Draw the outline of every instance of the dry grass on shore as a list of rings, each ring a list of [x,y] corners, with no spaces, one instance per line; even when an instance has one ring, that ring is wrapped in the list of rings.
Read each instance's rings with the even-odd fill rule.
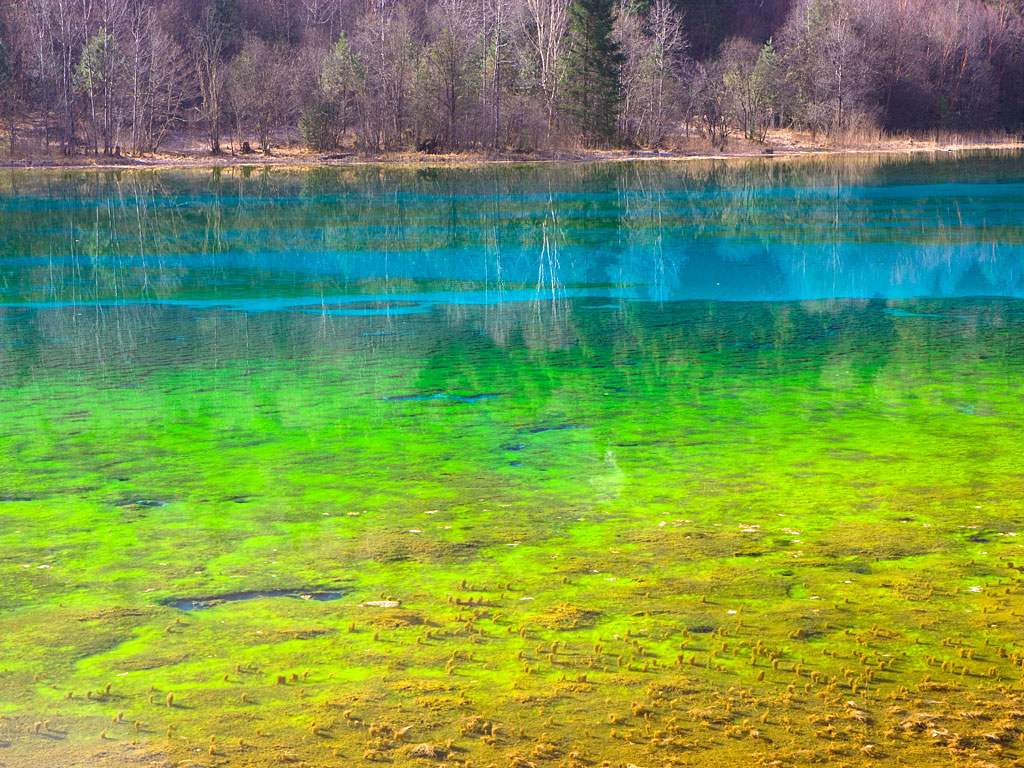
[[[229,142],[221,155],[212,156],[202,142],[188,136],[175,137],[162,151],[136,156],[111,156],[84,154],[65,156],[54,148],[47,152],[30,139],[21,141],[17,152],[0,161],[0,167],[32,167],[78,169],[105,168],[206,168],[244,166],[262,166],[300,168],[379,163],[406,165],[456,166],[498,162],[607,162],[611,161],[715,159],[762,157],[787,157],[828,154],[929,152],[943,151],[1023,148],[1024,139],[998,131],[963,133],[935,130],[917,135],[895,135],[875,130],[856,130],[837,136],[816,135],[790,130],[779,130],[770,132],[763,143],[748,141],[741,137],[730,137],[725,146],[715,146],[701,136],[678,137],[671,146],[661,149],[627,149],[605,150],[583,149],[524,152],[501,152],[490,150],[472,150],[435,154],[407,151],[367,155],[349,149],[331,153],[313,152],[296,142],[273,147],[270,154],[257,153],[241,154]]]

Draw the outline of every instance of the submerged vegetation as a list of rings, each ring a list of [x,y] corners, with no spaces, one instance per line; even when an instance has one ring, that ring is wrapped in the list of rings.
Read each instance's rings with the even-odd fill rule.
[[[5,298],[0,315],[0,761],[9,766],[125,764],[243,766],[370,764],[459,767],[874,764],[1011,766],[1024,757],[1024,694],[1019,619],[1024,610],[1019,515],[1023,300],[1014,298],[679,300],[688,272],[651,282],[666,298],[642,301],[610,290],[639,283],[649,236],[673,232],[635,193],[658,189],[668,218],[700,195],[693,186],[673,204],[671,182],[697,185],[695,177],[631,177],[636,168],[578,178],[551,193],[548,213],[501,238],[507,283],[454,275],[488,234],[477,207],[494,177],[464,175],[466,200],[456,201],[457,174],[422,181],[426,192],[397,206],[367,177],[347,202],[338,177],[270,175],[213,206],[207,176],[5,178],[27,194],[3,197]],[[199,242],[217,244],[226,260],[273,219],[275,202],[290,196],[294,253],[329,230],[323,216],[354,216],[389,249],[387,278],[357,266],[344,230],[310,260],[274,261],[272,241],[234,265],[201,261]],[[701,252],[669,253],[671,264],[739,251],[731,216],[783,188],[744,166],[707,166],[734,184],[700,187],[722,219],[708,219]],[[915,250],[963,248],[986,205],[978,189],[959,198],[960,236],[939,224],[905,234]],[[918,166],[855,169],[864,220],[888,216],[881,176],[928,174]],[[615,249],[592,254],[607,281],[567,282],[596,220]],[[811,202],[802,233],[764,224],[764,240],[798,248],[815,238]],[[507,197],[528,209],[550,168],[513,178]],[[454,249],[445,277],[417,275],[417,253]],[[734,262],[757,291],[768,266],[736,257]],[[133,178],[154,195],[115,197]],[[961,176],[984,176],[985,162],[962,160]],[[871,239],[859,243],[879,265],[887,250]],[[984,277],[1020,277],[1011,259]],[[893,271],[892,286],[931,275]],[[1017,193],[1004,185],[1000,204],[1012,211]],[[772,252],[785,275],[787,251]]]

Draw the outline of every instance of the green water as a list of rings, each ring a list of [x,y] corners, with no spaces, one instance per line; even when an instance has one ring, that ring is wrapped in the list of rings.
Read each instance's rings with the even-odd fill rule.
[[[1024,157],[1011,152],[917,159],[577,166],[86,174],[8,172],[0,177],[0,765],[282,765],[615,766],[805,764],[1013,765],[1023,754],[1021,494],[1024,489]]]

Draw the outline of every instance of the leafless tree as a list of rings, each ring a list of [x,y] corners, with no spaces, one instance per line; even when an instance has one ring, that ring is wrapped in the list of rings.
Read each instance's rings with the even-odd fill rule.
[[[867,97],[873,88],[872,73],[865,57],[866,47],[856,19],[854,0],[797,0],[783,33],[789,70],[793,73],[792,82],[795,88],[792,99],[800,111],[793,116],[810,128],[831,131],[841,131],[849,127],[853,119],[871,119],[872,106]]]
[[[228,62],[238,31],[233,24],[234,20],[227,15],[224,4],[212,0],[202,9],[192,43],[197,80],[201,97],[199,108],[200,119],[206,129],[211,154],[220,154],[224,124],[227,81],[230,71]]]
[[[64,154],[71,154],[76,148],[77,106],[75,83],[75,70],[77,59],[86,38],[87,25],[92,13],[92,0],[26,0],[26,9],[35,32],[35,51],[37,55],[37,71],[47,98],[46,103],[55,111],[60,148]]]
[[[501,127],[504,78],[505,71],[513,62],[511,55],[512,44],[510,22],[514,12],[513,0],[481,0],[482,38],[486,49],[481,57],[481,105],[488,110],[490,122],[489,138],[492,145],[496,148],[502,144],[502,131]]]
[[[414,68],[415,54],[411,32],[411,21],[406,7],[393,0],[371,0],[370,8],[360,21],[353,39],[353,47],[359,55],[365,72],[360,96],[361,138],[365,151],[397,148],[401,143],[406,125],[409,88]]]
[[[291,67],[285,56],[257,37],[249,36],[233,65],[233,95],[238,117],[243,127],[254,131],[264,154],[269,154],[272,133],[286,122],[293,111],[293,102],[291,88]]]
[[[434,40],[427,50],[427,59],[430,76],[428,89],[434,94],[434,98],[443,116],[443,131],[445,143],[449,150],[454,150],[459,144],[459,124],[465,121],[465,115],[471,96],[470,72],[473,63],[472,59],[478,52],[479,29],[466,0],[440,0],[434,10]]]
[[[653,144],[659,144],[665,135],[669,105],[678,95],[678,84],[681,77],[684,56],[688,43],[682,29],[682,15],[669,0],[654,0],[649,12],[648,24],[651,40],[649,52],[651,74],[650,103],[651,126],[648,135]]]
[[[620,131],[629,139],[654,146],[660,145],[664,138],[670,112],[680,104],[680,86],[686,41],[681,25],[681,17],[669,0],[656,0],[644,13],[633,3],[619,5],[616,21],[616,35],[624,56],[621,78],[624,99],[620,115]]]
[[[539,87],[544,100],[547,117],[547,127],[549,135],[553,129],[561,74],[559,68],[568,21],[569,0],[525,0],[526,16],[526,35],[534,50],[539,66]]]
[[[116,134],[120,127],[123,102],[122,96],[129,76],[122,50],[129,14],[129,0],[96,0],[95,19],[79,57],[75,72],[75,88],[85,96],[92,137],[91,143],[94,153],[99,151],[101,142],[103,154],[109,154],[114,150]]]
[[[301,0],[301,5],[305,15],[307,29],[311,32],[314,37],[318,37],[323,40],[331,40],[336,34],[339,12],[339,5],[337,0]]]

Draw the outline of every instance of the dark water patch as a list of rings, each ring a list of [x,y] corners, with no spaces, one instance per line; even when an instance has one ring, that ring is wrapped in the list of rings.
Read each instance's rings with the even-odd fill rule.
[[[13,495],[0,495],[0,502],[27,502],[32,500],[30,497]]]
[[[535,434],[552,431],[557,431],[577,429],[584,429],[587,428],[579,425],[566,423],[550,426],[541,426],[532,428],[526,431],[530,434]]]
[[[224,594],[220,596],[172,598],[162,602],[163,605],[185,611],[201,610],[211,608],[224,603],[258,599],[283,597],[317,601],[321,602],[341,599],[345,593],[338,591],[275,590],[260,590],[258,591],[244,591]]]
[[[166,507],[168,502],[152,499],[127,499],[114,502],[114,506],[120,507],[133,506],[149,507],[154,508]],[[116,478],[120,481],[127,481],[128,478]]]
[[[524,450],[527,446],[522,443],[509,443],[501,445],[501,448],[506,451],[510,451],[515,452]]]
[[[423,395],[413,395],[393,396],[381,398],[385,401],[423,401],[446,400],[469,404],[474,404],[482,400],[492,399],[500,397],[500,395],[491,393],[465,396],[440,393],[434,393]]]
[[[839,334],[842,329],[838,327],[830,327],[820,333],[806,336],[805,341],[812,342],[822,341],[833,337]]]

